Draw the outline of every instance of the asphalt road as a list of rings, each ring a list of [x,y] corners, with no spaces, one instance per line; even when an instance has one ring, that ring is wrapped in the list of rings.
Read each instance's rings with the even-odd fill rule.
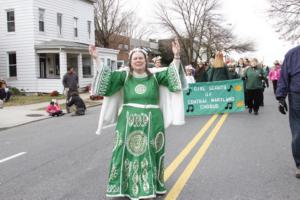
[[[300,200],[300,180],[294,177],[295,168],[290,147],[291,136],[287,117],[278,113],[276,102],[270,88],[265,93],[265,106],[261,108],[258,116],[246,112],[230,114],[193,117],[187,118],[184,126],[172,126],[166,130],[166,183],[169,193],[165,196],[156,199],[205,200]],[[80,117],[72,117],[68,115],[36,122],[2,131],[0,131],[0,200],[106,200],[105,194],[108,172],[108,167],[114,140],[114,128],[105,129],[101,137],[94,134],[97,124],[100,107],[89,108],[87,115]]]

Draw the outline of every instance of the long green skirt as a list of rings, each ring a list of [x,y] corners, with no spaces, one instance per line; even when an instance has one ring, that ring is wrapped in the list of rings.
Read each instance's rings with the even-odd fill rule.
[[[157,108],[147,109],[124,106],[117,123],[116,130],[116,136],[115,145],[113,150],[109,173],[109,179],[107,189],[107,197],[128,197],[132,199],[148,198],[152,198],[156,196],[156,194],[162,194],[166,193],[164,181],[164,166],[165,144],[165,139],[163,117],[161,111]]]

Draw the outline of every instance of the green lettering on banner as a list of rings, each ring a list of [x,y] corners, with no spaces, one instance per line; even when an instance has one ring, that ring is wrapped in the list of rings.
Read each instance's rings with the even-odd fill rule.
[[[222,81],[208,82],[204,82],[189,84],[189,89],[184,91],[184,95],[185,113],[186,116],[205,115],[218,113],[235,112],[240,112],[245,110],[244,99],[244,94],[243,81],[239,79]]]

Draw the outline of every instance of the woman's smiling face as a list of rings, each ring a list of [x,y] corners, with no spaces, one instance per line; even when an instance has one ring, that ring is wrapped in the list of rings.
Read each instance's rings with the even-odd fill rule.
[[[144,73],[146,70],[146,62],[145,55],[141,52],[134,52],[131,59],[131,65],[134,72],[139,73]]]

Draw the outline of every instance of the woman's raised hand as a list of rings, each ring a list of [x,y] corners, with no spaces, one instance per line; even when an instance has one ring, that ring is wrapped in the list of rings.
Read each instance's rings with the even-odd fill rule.
[[[177,36],[174,40],[173,42],[172,40],[172,49],[174,56],[174,58],[180,58],[180,46]]]

